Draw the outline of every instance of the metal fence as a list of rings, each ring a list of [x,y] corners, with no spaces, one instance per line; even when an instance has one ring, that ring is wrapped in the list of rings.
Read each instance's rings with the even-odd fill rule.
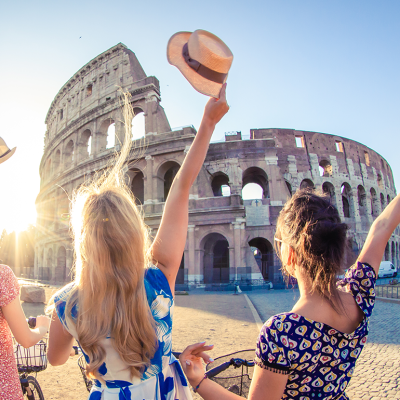
[[[378,285],[380,286],[375,286],[375,292],[377,297],[400,299],[400,285]]]

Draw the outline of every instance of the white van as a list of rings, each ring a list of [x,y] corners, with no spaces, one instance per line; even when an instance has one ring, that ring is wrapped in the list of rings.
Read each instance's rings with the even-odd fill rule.
[[[378,278],[389,277],[395,277],[397,274],[396,268],[394,266],[390,261],[382,261],[379,268],[378,274]]]

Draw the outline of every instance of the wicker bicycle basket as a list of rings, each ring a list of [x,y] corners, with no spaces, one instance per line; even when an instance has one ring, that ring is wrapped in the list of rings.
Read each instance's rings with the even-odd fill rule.
[[[243,366],[236,368],[232,366],[227,369],[216,376],[209,379],[214,381],[228,390],[240,396],[247,398],[253,374],[253,367]],[[207,365],[206,369],[208,370],[216,367],[234,358],[244,359],[250,361],[254,361],[255,350],[245,350],[215,358],[214,362]]]
[[[14,352],[19,373],[26,373],[39,372],[45,370],[47,367],[47,338],[43,338],[43,339],[33,346],[28,348],[25,348],[19,344],[14,339]]]
[[[93,381],[86,376],[86,367],[87,363],[83,354],[79,357],[78,361],[78,365],[81,371],[86,387],[89,393],[93,385]]]

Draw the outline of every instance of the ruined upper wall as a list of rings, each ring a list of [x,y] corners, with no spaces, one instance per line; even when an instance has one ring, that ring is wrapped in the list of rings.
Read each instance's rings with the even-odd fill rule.
[[[45,143],[46,144],[73,121],[95,107],[116,97],[117,87],[133,89],[136,87],[143,86],[144,81],[147,77],[144,71],[134,53],[121,43],[120,43],[96,57],[89,62],[71,77],[63,86],[55,97],[48,111],[45,121],[47,128]],[[158,81],[153,79],[156,83],[156,89],[159,93],[159,88]]]
[[[294,156],[295,158],[298,172],[304,172],[308,171],[325,163],[333,164],[336,160],[337,167],[336,174],[346,177],[350,179],[354,178],[369,179],[379,181],[379,175],[382,179],[382,185],[395,192],[393,176],[391,168],[385,159],[378,153],[366,146],[358,142],[343,137],[322,133],[296,130],[292,129],[273,129],[255,129],[250,131],[250,139],[271,139],[275,140],[277,149],[278,163],[283,174],[289,173],[290,164],[287,156]],[[296,138],[301,144],[300,148],[296,142]]]

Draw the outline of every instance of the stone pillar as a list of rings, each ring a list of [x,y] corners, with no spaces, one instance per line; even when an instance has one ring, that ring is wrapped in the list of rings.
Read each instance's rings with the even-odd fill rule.
[[[144,178],[145,195],[144,196],[144,204],[153,204],[154,201],[153,196],[153,166],[154,158],[150,155],[149,155],[145,157],[145,159],[147,164],[146,169],[146,174]]]
[[[343,210],[343,206],[341,190],[341,186],[334,186],[335,194],[336,206],[340,217],[343,221],[344,215]]]
[[[366,200],[365,198],[366,204],[366,215],[368,222],[369,226],[373,223],[372,210],[371,200],[371,196],[370,192],[366,192]],[[363,163],[362,165],[364,165]]]
[[[195,225],[188,225],[188,264],[187,262],[188,268],[188,280],[190,281],[194,281],[194,280],[198,281],[201,279],[200,276],[200,265],[195,262],[195,237],[194,233],[195,229]]]
[[[318,155],[313,153],[309,153],[309,159],[311,167],[311,173],[314,184],[315,184],[316,180],[317,180],[320,178],[319,167]]]

